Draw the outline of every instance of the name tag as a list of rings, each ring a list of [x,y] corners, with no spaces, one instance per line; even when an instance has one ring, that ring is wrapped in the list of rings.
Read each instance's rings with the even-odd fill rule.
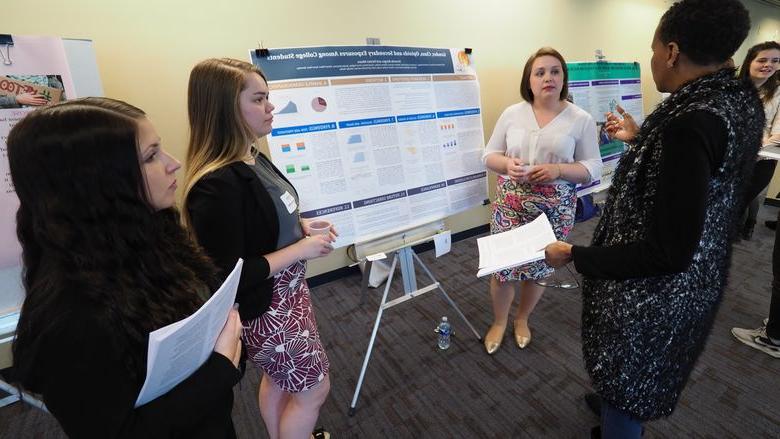
[[[287,191],[286,190],[284,194],[280,196],[281,201],[283,202],[286,207],[287,211],[291,214],[296,210],[297,206],[297,204],[294,197]]]

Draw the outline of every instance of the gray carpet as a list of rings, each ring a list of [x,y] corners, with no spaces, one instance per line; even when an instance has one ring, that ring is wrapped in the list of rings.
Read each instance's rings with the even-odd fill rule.
[[[583,368],[580,347],[580,291],[548,289],[532,317],[533,342],[523,352],[513,345],[508,331],[499,353],[490,357],[438,292],[434,291],[385,311],[354,417],[347,415],[381,295],[380,289],[361,296],[359,276],[353,275],[312,289],[319,327],[331,362],[332,390],[318,421],[336,438],[539,438],[585,438],[597,420],[584,405],[581,396],[589,390],[589,380]],[[735,244],[730,282],[706,348],[672,417],[647,424],[645,437],[767,438],[780,436],[780,361],[737,342],[730,333],[731,326],[756,327],[768,313],[773,233],[763,226],[763,220],[776,216],[777,209],[764,206],[752,240]],[[477,329],[484,333],[490,322],[490,306],[486,278],[476,279],[476,239],[455,242],[451,253],[436,260],[431,250],[420,255]],[[54,418],[40,411],[19,403],[0,409],[0,438],[64,438]],[[256,404],[258,374],[252,368],[237,388],[233,415],[239,438],[267,438]],[[433,329],[442,315],[447,315],[455,328],[452,345],[448,351],[439,351]],[[571,242],[587,243],[596,221],[577,224]],[[397,275],[393,297],[403,290]],[[565,269],[554,277],[568,279]],[[428,279],[418,270],[419,284]]]

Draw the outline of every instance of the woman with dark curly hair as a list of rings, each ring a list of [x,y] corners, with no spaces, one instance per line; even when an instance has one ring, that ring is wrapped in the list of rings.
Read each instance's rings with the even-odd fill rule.
[[[20,202],[16,227],[23,251],[25,297],[13,347],[15,378],[25,388],[40,395],[69,437],[142,437],[235,438],[231,417],[233,386],[239,379],[240,325],[237,311],[232,311],[210,358],[193,374],[161,397],[135,409],[134,405],[145,379],[149,332],[191,315],[217,285],[212,264],[191,243],[173,207],[179,163],[161,148],[159,135],[141,110],[123,102],[104,98],[86,98],[32,111],[13,128],[7,141],[11,175]]]
[[[748,12],[738,0],[685,0],[673,4],[660,20],[652,42],[651,72],[658,91],[672,93],[647,118],[640,129],[621,108],[622,119],[609,113],[607,122],[610,135],[629,143],[614,176],[602,216],[589,247],[558,242],[546,247],[546,261],[556,267],[572,260],[577,270],[584,275],[582,331],[584,361],[597,392],[601,396],[602,438],[635,438],[641,435],[641,423],[671,414],[708,336],[728,275],[732,236],[738,219],[744,186],[760,145],[764,121],[763,109],[754,86],[737,78],[729,60],[748,34],[750,23]]]

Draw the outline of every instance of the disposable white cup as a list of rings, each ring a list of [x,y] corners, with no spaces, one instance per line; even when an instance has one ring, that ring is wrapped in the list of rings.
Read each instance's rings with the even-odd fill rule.
[[[325,220],[314,220],[309,225],[309,229],[310,235],[326,235],[330,233],[330,229],[332,225],[329,221]]]

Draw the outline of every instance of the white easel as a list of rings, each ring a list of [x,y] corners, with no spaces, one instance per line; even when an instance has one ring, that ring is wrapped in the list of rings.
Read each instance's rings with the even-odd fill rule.
[[[400,304],[434,290],[440,290],[444,297],[470,329],[481,344],[482,338],[470,322],[436,279],[431,272],[414,251],[412,247],[433,240],[432,235],[387,251],[394,253],[389,276],[386,283],[364,359],[348,414],[352,417],[356,410],[357,400],[360,392],[384,310]],[[388,295],[395,272],[396,265],[400,263],[401,271],[405,294],[388,302]],[[418,289],[415,270],[415,261],[426,274],[432,283],[424,287]],[[362,288],[362,294],[366,293],[372,262],[366,259],[366,265],[363,273]]]

